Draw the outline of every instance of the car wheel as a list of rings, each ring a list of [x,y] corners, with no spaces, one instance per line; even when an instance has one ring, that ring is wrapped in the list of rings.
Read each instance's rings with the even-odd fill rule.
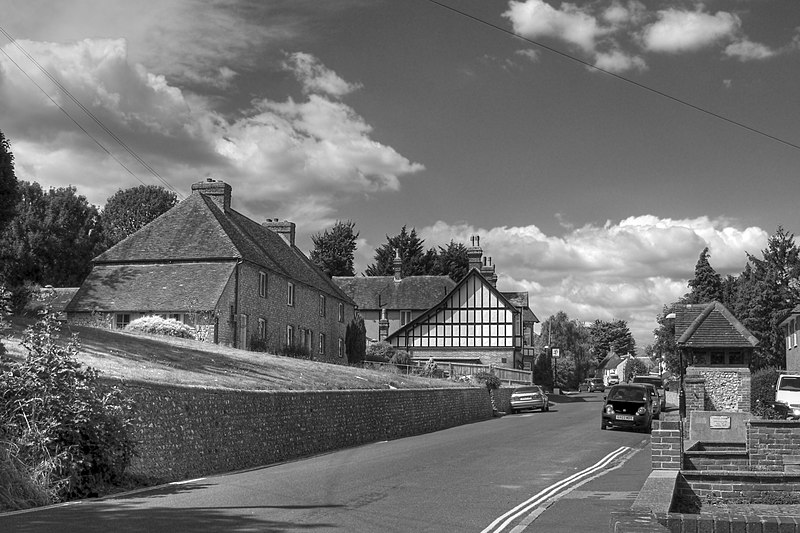
[[[606,422],[604,421],[602,421],[601,424],[601,430],[606,430],[607,428]]]
[[[513,408],[510,408],[510,414],[516,414],[517,411]]]

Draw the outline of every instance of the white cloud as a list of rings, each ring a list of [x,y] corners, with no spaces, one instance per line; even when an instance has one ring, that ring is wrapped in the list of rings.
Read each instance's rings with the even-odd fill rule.
[[[308,53],[296,52],[289,55],[283,67],[293,72],[302,85],[304,93],[320,93],[335,97],[340,97],[361,88],[360,84],[348,83],[331,70],[320,63],[318,59]]]
[[[419,231],[427,246],[444,245],[452,240],[468,244],[470,235],[480,235],[484,254],[491,257],[499,277],[498,287],[502,290],[526,290],[530,293],[533,310],[541,320],[563,309],[572,318],[589,321],[619,319],[626,320],[640,345],[652,342],[652,330],[656,328],[655,318],[664,305],[675,301],[688,291],[688,280],[693,277],[694,267],[703,248],[709,247],[711,264],[721,275],[740,274],[746,262],[746,252],[756,253],[767,245],[768,233],[760,228],[739,228],[724,220],[714,220],[704,217],[683,220],[667,219],[646,215],[571,229],[561,237],[546,235],[537,226],[476,228],[466,222],[451,224],[440,221]]]
[[[740,61],[759,60],[766,59],[775,56],[777,52],[763,44],[750,41],[744,38],[743,40],[735,42],[727,46],[724,51],[725,55],[739,59]]]
[[[596,55],[595,62],[595,66],[602,69],[610,72],[619,73],[634,70],[645,70],[647,67],[645,60],[639,56],[631,56],[620,50],[613,50],[609,52],[601,52]]]
[[[741,21],[737,15],[720,11],[713,15],[700,11],[687,11],[672,8],[658,11],[658,20],[645,28],[642,33],[642,38],[645,48],[651,51],[671,53],[693,51],[709,46],[725,39],[731,39],[739,32],[741,25]]]
[[[398,190],[401,177],[421,170],[424,166],[410,161],[392,148],[371,139],[372,126],[351,107],[328,96],[340,97],[355,88],[309,54],[293,54],[289,63],[308,95],[303,101],[261,99],[229,119],[213,109],[212,101],[170,84],[166,78],[129,61],[125,40],[85,40],[69,44],[26,42],[20,43],[111,131],[184,195],[192,182],[209,175],[228,181],[234,189],[234,206],[251,215],[266,216],[264,211],[297,214],[311,227],[315,220],[328,221],[332,208],[347,194]],[[100,205],[116,190],[134,185],[131,176],[71,122],[13,66],[0,54],[0,113],[4,117],[3,131],[11,141],[19,178],[57,186],[73,184],[92,202]],[[160,184],[46,79],[8,44],[4,49],[80,123],[145,182]],[[301,209],[297,197],[313,197],[313,212]],[[217,71],[222,78],[231,79],[236,73],[222,68]]]
[[[595,17],[572,4],[566,3],[562,4],[558,10],[552,7],[543,0],[528,0],[522,1],[510,0],[508,10],[502,15],[511,21],[514,32],[527,38],[536,39],[542,37],[558,38],[581,48],[589,53],[595,49],[597,38],[607,32],[598,23]]]

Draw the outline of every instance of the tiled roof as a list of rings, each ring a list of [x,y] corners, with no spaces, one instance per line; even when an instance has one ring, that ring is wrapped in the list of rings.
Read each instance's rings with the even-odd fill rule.
[[[25,309],[29,312],[37,312],[41,310],[48,305],[52,311],[57,313],[62,312],[72,299],[77,292],[79,288],[54,288],[49,286],[42,289],[38,298],[32,300],[26,304]]]
[[[528,293],[523,291],[524,292],[500,292],[516,307],[522,309],[523,317],[523,322],[531,322],[538,323],[539,320],[529,307],[529,297]]]
[[[130,265],[126,264],[104,264],[95,266],[65,311],[72,312],[105,311],[149,311],[156,312],[179,311],[204,311],[213,310],[235,268],[236,261],[212,262]]]
[[[676,313],[675,334],[678,338],[677,343],[682,346],[693,347],[714,347],[749,348],[757,345],[758,341],[730,312],[724,305],[718,302],[713,302],[706,304],[685,305],[676,307]]]
[[[400,310],[427,310],[441,301],[457,285],[447,276],[408,276],[396,282],[393,276],[358,276],[356,277],[334,277],[333,281],[347,294],[354,300],[359,309],[366,310],[376,310],[382,308]]]
[[[328,294],[347,301],[348,297],[295,246],[290,246],[277,234],[234,210],[223,211],[212,199],[199,193],[194,193],[188,198],[135,233],[94,259],[95,265],[110,264],[159,263],[183,261],[200,261],[238,259],[247,261]]]

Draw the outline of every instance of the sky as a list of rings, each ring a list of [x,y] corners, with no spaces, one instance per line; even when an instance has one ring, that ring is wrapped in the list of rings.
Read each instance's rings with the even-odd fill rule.
[[[334,2],[299,0],[71,0],[3,0],[0,41],[0,129],[11,144],[17,178],[51,187],[71,186],[100,208],[115,191],[143,184],[164,186],[187,198],[192,183],[213,177],[233,186],[232,207],[257,221],[276,217],[297,223],[298,246],[308,253],[313,247],[310,237],[340,221],[352,220],[359,235],[355,269],[360,273],[374,261],[375,249],[404,227],[415,229],[429,248],[480,236],[482,248],[496,266],[500,291],[528,291],[532,310],[542,320],[562,310],[578,321],[626,320],[640,348],[652,343],[658,313],[687,292],[699,254],[708,246],[711,264],[722,276],[741,274],[749,253],[758,256],[778,226],[799,233],[797,172],[800,167],[800,2],[774,0],[649,1],[439,0],[338,0]]]

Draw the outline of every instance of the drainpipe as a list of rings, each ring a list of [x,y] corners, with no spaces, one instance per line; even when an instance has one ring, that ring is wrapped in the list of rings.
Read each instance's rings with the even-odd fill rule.
[[[235,277],[234,300],[234,311],[233,334],[233,347],[237,348],[239,344],[239,331],[238,327],[239,323],[238,319],[239,311],[239,295],[240,275],[239,270],[243,261],[240,257],[235,266]]]

